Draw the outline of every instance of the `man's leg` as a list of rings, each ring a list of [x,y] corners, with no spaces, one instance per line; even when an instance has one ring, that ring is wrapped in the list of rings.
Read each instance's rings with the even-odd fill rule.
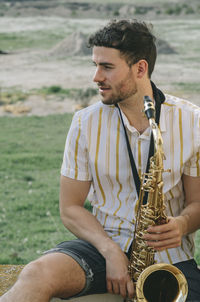
[[[195,260],[187,260],[189,261],[185,261],[174,264],[177,267],[182,271],[186,278],[188,283],[188,296],[186,301],[189,302],[199,302],[200,300],[200,271],[196,264]]]
[[[86,279],[84,270],[81,267],[74,259],[69,256],[65,254],[59,253],[51,253],[43,256],[37,260],[30,263],[23,269],[17,281],[13,287],[5,294],[0,298],[0,302],[49,302],[52,297],[61,297],[66,298],[77,294],[82,291],[85,285]]]

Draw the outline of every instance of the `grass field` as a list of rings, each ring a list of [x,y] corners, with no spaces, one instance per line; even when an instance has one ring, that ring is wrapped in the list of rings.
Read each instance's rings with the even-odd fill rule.
[[[59,178],[65,140],[66,135],[71,119],[71,115],[56,115],[42,118],[35,117],[11,118],[0,118],[1,139],[0,140],[1,149],[0,164],[0,180],[1,184],[0,189],[0,230],[1,228],[0,240],[1,244],[0,263],[26,263],[31,260],[36,258],[43,251],[68,238],[74,237],[65,229],[60,220],[58,203],[59,193]]]
[[[72,114],[64,114],[62,115],[50,115],[46,117],[18,117],[14,118],[4,117],[0,117],[0,127],[1,131],[0,142],[1,149],[0,164],[0,227],[1,231],[0,236],[0,264],[19,263],[26,263],[40,256],[44,250],[48,249],[60,242],[74,237],[71,233],[64,228],[59,216],[59,177],[66,135],[72,118]],[[196,259],[200,265],[200,233],[198,233],[196,239]]]

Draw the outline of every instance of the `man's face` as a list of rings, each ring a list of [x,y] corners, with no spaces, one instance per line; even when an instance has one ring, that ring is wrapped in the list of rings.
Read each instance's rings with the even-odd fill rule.
[[[96,82],[99,88],[99,92],[102,97],[102,102],[105,104],[115,104],[131,98],[137,91],[133,69],[133,67],[129,67],[125,60],[120,55],[119,50],[112,48],[103,47],[99,47],[95,46],[93,49],[93,61],[96,67],[95,75],[94,76],[93,81]]]

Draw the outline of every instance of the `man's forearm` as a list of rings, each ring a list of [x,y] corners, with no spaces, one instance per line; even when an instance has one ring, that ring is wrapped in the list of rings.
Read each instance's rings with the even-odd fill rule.
[[[115,248],[120,248],[107,234],[104,230],[102,226],[93,214],[81,206],[75,205],[67,207],[66,211],[61,216],[62,221],[66,228],[70,230],[77,237],[87,241],[94,245],[104,257],[109,250],[111,251]]]
[[[193,232],[200,228],[200,218],[199,220],[200,214],[200,177],[194,177],[183,174],[182,178],[185,198],[185,207],[177,218],[177,220],[181,221],[183,235],[185,235]]]

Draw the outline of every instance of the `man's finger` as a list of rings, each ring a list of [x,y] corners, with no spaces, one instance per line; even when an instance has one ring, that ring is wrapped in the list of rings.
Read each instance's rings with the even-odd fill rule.
[[[122,281],[119,285],[120,287],[120,295],[124,298],[126,298],[127,294],[126,283],[124,282],[123,284]]]
[[[112,282],[113,293],[116,294],[118,294],[119,296],[120,292],[119,283],[115,281],[116,282]]]
[[[131,280],[127,282],[127,290],[128,298],[130,298],[130,299],[134,297],[135,293],[135,288],[134,284],[132,280]]]
[[[172,238],[172,239],[157,241],[147,241],[147,245],[152,247],[156,249],[159,248],[166,249],[170,247],[176,247],[181,245],[181,240],[177,238]]]
[[[112,294],[113,292],[112,282],[109,280],[107,280],[107,291]]]

